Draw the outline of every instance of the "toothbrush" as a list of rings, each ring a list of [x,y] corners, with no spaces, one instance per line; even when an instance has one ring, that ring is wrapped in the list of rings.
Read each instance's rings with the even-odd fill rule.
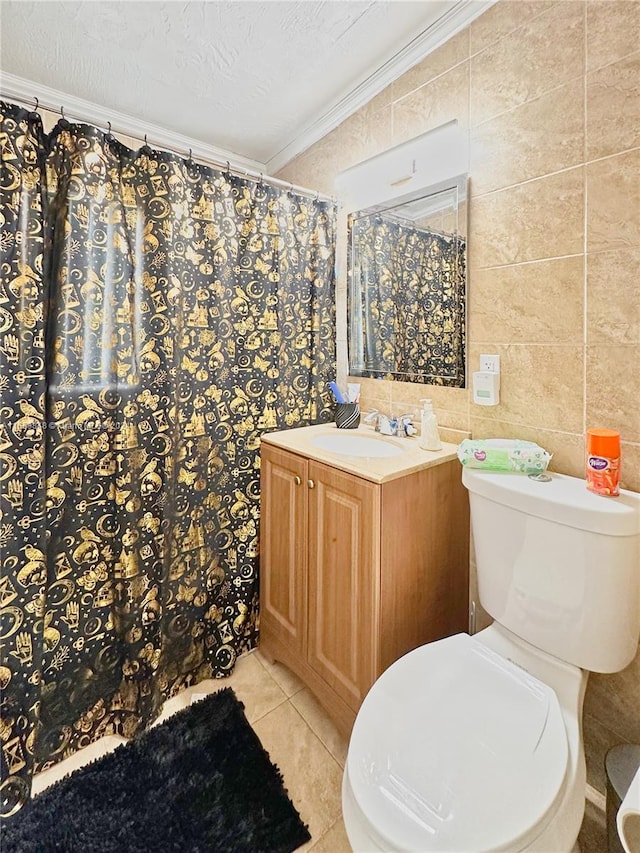
[[[347,392],[348,400],[353,403],[359,403],[360,393],[360,383],[348,383],[347,388]]]
[[[329,387],[333,394],[335,399],[338,404],[344,403],[345,401],[344,397],[337,385],[336,382],[332,381],[333,382],[329,382]]]

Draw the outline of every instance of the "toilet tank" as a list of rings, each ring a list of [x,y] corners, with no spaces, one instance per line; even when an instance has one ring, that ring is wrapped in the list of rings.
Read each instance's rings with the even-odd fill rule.
[[[547,482],[520,474],[485,472],[464,467],[462,480],[469,492],[472,530],[476,557],[480,603],[492,617],[522,639],[560,659],[591,671],[616,672],[628,665],[637,654],[640,631],[640,494],[623,490],[617,498],[602,497],[587,491],[584,480],[553,473]]]

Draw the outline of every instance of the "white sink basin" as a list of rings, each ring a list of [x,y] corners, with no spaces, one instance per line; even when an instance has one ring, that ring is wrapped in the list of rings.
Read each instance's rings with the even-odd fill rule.
[[[363,435],[357,432],[351,432],[344,430],[338,430],[330,433],[322,433],[311,438],[311,443],[316,447],[323,450],[341,455],[375,458],[386,458],[398,456],[404,452],[404,448],[393,442],[383,438]]]

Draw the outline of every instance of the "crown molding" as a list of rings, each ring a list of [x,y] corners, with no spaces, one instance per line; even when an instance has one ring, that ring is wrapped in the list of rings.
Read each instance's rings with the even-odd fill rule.
[[[266,163],[269,174],[275,174],[297,156],[334,129],[394,81],[453,36],[462,30],[494,4],[498,0],[460,0],[457,4],[416,37],[411,42],[305,129]]]
[[[138,117],[112,109],[4,71],[0,73],[0,89],[5,97],[12,98],[26,105],[32,105],[37,96],[40,108],[58,113],[62,104],[66,116],[74,120],[91,123],[106,130],[110,122],[112,132],[129,136],[142,140],[146,137],[150,145],[186,155],[190,153],[196,159],[216,165],[223,165],[228,161],[231,167],[238,171],[246,170],[255,174],[274,175],[288,163],[335,128],[394,81],[454,35],[462,30],[498,0],[460,0],[453,7],[371,75],[359,84],[265,163],[260,162],[145,121]]]
[[[38,98],[39,108],[58,113],[62,104],[66,118],[89,123],[106,130],[110,122],[112,132],[133,137],[142,141],[146,137],[150,147],[165,148],[188,157],[190,152],[195,159],[217,165],[224,165],[228,161],[231,167],[238,171],[246,170],[259,174],[268,172],[265,164],[172,131],[122,112],[105,107],[36,82],[2,71],[0,78],[0,86],[3,96],[14,99],[29,106]]]

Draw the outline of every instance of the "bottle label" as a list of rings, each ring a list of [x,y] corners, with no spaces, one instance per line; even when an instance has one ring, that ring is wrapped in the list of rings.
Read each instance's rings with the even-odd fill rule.
[[[607,458],[596,456],[588,456],[588,464],[591,469],[597,471],[603,471],[610,467],[610,462]]]
[[[588,454],[586,462],[586,473],[587,489],[598,494],[606,496],[616,496],[620,494],[619,485],[619,469],[620,461],[618,457],[613,459]]]

